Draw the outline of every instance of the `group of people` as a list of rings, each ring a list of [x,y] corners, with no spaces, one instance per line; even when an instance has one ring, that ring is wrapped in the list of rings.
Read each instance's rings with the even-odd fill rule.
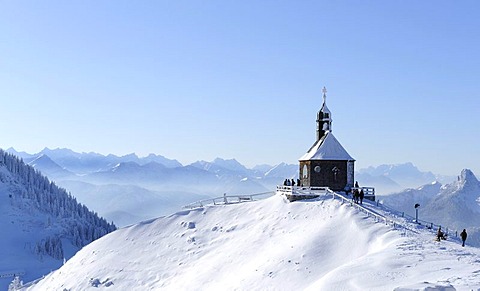
[[[363,189],[360,189],[360,192],[358,189],[354,189],[353,192],[352,198],[353,202],[358,204],[363,204],[364,194],[364,193]]]
[[[441,230],[441,226],[439,226],[437,233],[437,241],[445,240],[447,239],[447,235]],[[462,241],[462,247],[466,246],[465,245],[465,242],[467,238],[467,234],[466,229],[462,229],[464,230],[460,233],[460,237]]]
[[[296,184],[295,181],[292,177],[292,179],[285,179],[283,185],[286,186],[293,186],[298,185],[296,186],[301,186],[300,179],[297,179],[297,180]]]
[[[360,188],[358,182],[359,181],[356,181],[352,193],[352,201],[355,203],[363,204],[364,194],[363,188]],[[349,191],[346,191],[346,192],[348,196]]]

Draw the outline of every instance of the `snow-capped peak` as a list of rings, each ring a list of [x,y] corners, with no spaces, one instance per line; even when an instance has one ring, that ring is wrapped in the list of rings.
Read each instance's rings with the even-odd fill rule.
[[[228,159],[216,158],[212,163],[227,169],[235,171],[245,171],[248,170],[235,159]]]
[[[478,180],[472,171],[468,169],[463,169],[455,182],[446,185],[442,187],[442,190],[452,193],[468,192],[478,196],[478,194],[475,190],[479,188],[480,188],[480,184]]]
[[[462,185],[466,185],[471,183],[477,185],[479,182],[472,171],[469,169],[463,169],[459,178],[461,180],[459,180]]]

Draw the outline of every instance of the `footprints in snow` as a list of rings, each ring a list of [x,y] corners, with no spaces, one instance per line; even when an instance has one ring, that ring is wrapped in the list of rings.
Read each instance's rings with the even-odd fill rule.
[[[181,225],[182,227],[186,227],[188,229],[195,229],[196,225],[195,222],[182,222]]]
[[[92,278],[89,280],[89,284],[93,287],[99,288],[100,287],[109,287],[113,285],[114,285],[113,281],[109,281],[111,280],[108,278],[102,282],[100,279],[96,278]]]

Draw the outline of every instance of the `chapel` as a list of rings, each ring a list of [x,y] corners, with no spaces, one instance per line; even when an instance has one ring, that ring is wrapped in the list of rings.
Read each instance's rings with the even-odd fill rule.
[[[325,86],[322,91],[323,93],[323,103],[317,114],[316,125],[316,140],[313,145],[299,160],[299,177],[301,186],[308,187],[328,187],[334,191],[349,191],[354,185],[354,160],[335,137],[332,132],[332,115],[326,104],[327,94]]]

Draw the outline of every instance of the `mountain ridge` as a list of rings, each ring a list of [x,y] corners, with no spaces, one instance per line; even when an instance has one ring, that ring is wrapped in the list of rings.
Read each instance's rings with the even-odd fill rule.
[[[114,230],[115,226],[88,209],[85,205],[80,204],[71,195],[41,174],[31,166],[26,164],[19,158],[0,149],[0,228],[4,234],[0,243],[0,275],[11,270],[21,270],[25,278],[32,279],[47,274],[51,269],[60,267],[64,258],[69,258],[80,248],[94,240]],[[0,276],[0,289],[6,289],[8,285],[8,276]]]
[[[206,197],[218,197],[225,193],[231,195],[246,195],[273,191],[286,179],[297,179],[299,170],[298,165],[282,163],[273,166],[263,165],[249,169],[234,159],[228,159],[216,158],[212,161],[199,161],[184,166],[174,160],[166,159],[173,164],[165,164],[159,159],[160,155],[151,154],[144,158],[140,158],[134,153],[118,157],[112,154],[104,155],[93,153],[77,153],[68,149],[57,149],[51,150],[47,148],[40,153],[31,155],[23,152],[25,161],[31,161],[40,155],[44,155],[56,163],[59,167],[39,163],[34,166],[60,185],[68,185],[69,189],[75,196],[90,197],[81,186],[73,181],[85,182],[95,186],[99,200],[103,197],[112,197],[112,190],[116,189],[118,197],[123,197],[120,188],[114,185],[136,186],[143,189],[138,192],[150,197],[152,192],[165,194],[169,191],[173,191],[181,196],[171,198],[177,201],[178,208],[185,204],[185,198],[191,197],[187,204]],[[393,165],[381,165],[356,172],[356,180],[363,186],[374,186],[378,195],[387,194],[408,188],[391,179],[396,178],[403,181],[414,181],[412,189],[431,181],[431,174],[422,172],[411,163]],[[144,217],[141,213],[130,213],[125,209],[131,209],[127,198],[123,207],[119,202],[109,213],[124,213],[126,217]],[[159,196],[157,202],[152,201],[152,205],[157,205],[158,212],[156,216],[168,215],[167,208],[162,206],[164,199]],[[138,222],[134,220],[120,219],[127,224]],[[110,219],[110,214],[103,212],[101,214]],[[91,203],[93,199],[89,198],[85,202]],[[16,152],[13,148],[9,148],[12,152]],[[66,171],[58,171],[61,167]],[[380,173],[380,176],[373,176]]]

